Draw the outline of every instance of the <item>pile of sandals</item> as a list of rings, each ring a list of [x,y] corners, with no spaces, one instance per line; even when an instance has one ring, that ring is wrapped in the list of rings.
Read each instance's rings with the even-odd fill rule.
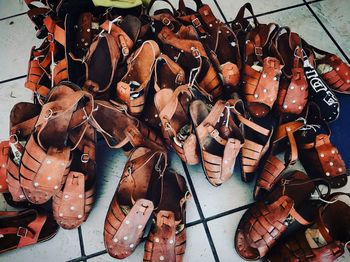
[[[150,12],[155,0],[146,7],[140,6],[130,9],[95,6],[89,1],[25,0],[29,8],[28,15],[35,26],[38,38],[43,40],[41,45],[31,49],[25,86],[33,91],[33,103],[22,102],[15,105],[10,114],[10,138],[0,143],[0,190],[9,205],[25,209],[19,212],[0,212],[0,253],[50,239],[55,235],[59,227],[66,229],[78,228],[88,217],[95,201],[96,172],[96,145],[98,136],[111,148],[122,149],[128,158],[106,216],[104,228],[104,244],[110,256],[120,259],[129,256],[141,241],[146,240],[144,247],[144,261],[182,261],[185,250],[186,201],[191,197],[184,178],[170,167],[169,151],[173,150],[186,165],[201,164],[206,178],[212,186],[219,186],[232,177],[235,164],[240,166],[242,181],[255,183],[253,195],[256,201],[244,214],[239,223],[234,240],[234,248],[243,259],[254,260],[265,257],[270,261],[333,261],[344,254],[350,239],[350,193],[329,193],[346,185],[348,178],[347,169],[338,149],[331,143],[328,123],[337,119],[339,112],[339,102],[334,92],[350,94],[350,67],[337,56],[314,47],[286,26],[259,23],[249,2],[241,7],[234,22],[226,24],[217,19],[208,5],[196,0],[196,11],[189,8],[180,0],[177,8],[165,0],[166,8]],[[292,169],[299,160],[305,170]],[[251,22],[244,17],[246,9],[252,16]]]

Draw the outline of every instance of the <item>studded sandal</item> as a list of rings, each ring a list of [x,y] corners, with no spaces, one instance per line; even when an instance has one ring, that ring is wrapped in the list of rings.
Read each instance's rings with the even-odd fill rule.
[[[116,87],[116,99],[126,104],[131,115],[138,116],[142,114],[145,105],[154,66],[155,61],[160,54],[160,50],[157,43],[153,40],[149,40],[142,43],[141,47],[140,47],[128,58],[127,63],[127,71],[123,78],[118,83]]]
[[[27,143],[21,160],[20,171],[20,184],[27,199],[34,204],[42,204],[48,201],[54,195],[59,192],[62,187],[69,172],[71,160],[71,149],[76,147],[69,141],[68,136],[71,130],[77,129],[81,138],[84,135],[88,122],[93,110],[93,97],[88,93],[80,90],[74,91],[75,85],[65,85],[61,84],[52,89],[48,96],[46,103],[42,106],[41,112],[35,124],[35,128]]]
[[[20,248],[49,240],[55,236],[59,228],[57,224],[54,220],[51,214],[47,213],[42,210],[38,211],[34,209],[29,209],[22,211],[18,212],[12,211],[0,211],[0,235],[2,236],[0,239],[0,254],[11,250]]]
[[[279,87],[279,82],[283,66],[276,57],[269,56],[268,47],[269,47],[271,38],[276,28],[275,24],[260,24],[247,35],[247,39],[245,47],[245,64],[243,68],[243,91],[247,105],[247,109],[252,116],[261,118],[267,115],[276,101]]]
[[[232,175],[235,162],[244,141],[243,135],[235,122],[237,120],[235,116],[235,107],[238,101],[232,99],[225,102],[219,99],[211,109],[202,100],[196,100],[191,103],[190,108],[190,113],[195,129],[200,148],[203,170],[209,182],[214,186],[218,186],[229,179]]]
[[[309,229],[299,231],[295,234],[290,236],[285,240],[277,244],[268,254],[266,258],[269,261],[279,262],[286,261],[303,261],[307,262],[326,261],[335,261],[344,254],[346,248],[350,238],[350,225],[349,221],[350,213],[350,199],[349,194],[341,193],[334,193],[327,198],[328,203],[318,209],[316,221]]]
[[[273,140],[270,152],[265,163],[263,170],[259,175],[256,181],[254,192],[254,199],[261,197],[263,191],[271,191],[274,186],[281,178],[283,173],[290,165],[294,165],[298,158],[298,150],[294,135],[299,130],[304,126],[304,121],[295,121],[282,124],[275,130],[272,140]],[[282,151],[283,153],[284,161],[279,159],[278,156]]]
[[[186,216],[185,212],[186,208],[186,201],[192,196],[188,190],[184,177],[169,169],[165,174],[163,180],[157,180],[152,185],[152,197],[155,208],[154,213],[154,221],[153,228],[151,231],[145,244],[143,261],[168,261],[170,262],[183,261],[186,245],[186,231],[185,226],[186,220]]]
[[[192,95],[187,85],[181,85],[174,90],[167,88],[163,88],[156,93],[154,100],[162,126],[162,132],[166,142],[169,143],[184,163],[192,165],[198,164],[200,160],[199,154],[197,150],[197,139],[193,129],[192,123],[189,117],[189,109],[192,98]]]
[[[306,126],[304,130],[298,138],[297,143],[299,146],[299,157],[303,166],[311,177],[322,178],[328,180],[332,188],[337,188],[345,186],[347,183],[347,172],[345,164],[338,149],[330,142],[331,132],[326,122],[321,118],[320,111],[317,105],[313,103],[310,103],[306,117]]]
[[[317,211],[317,206],[312,204],[310,198],[315,189],[315,185],[313,181],[309,179],[305,173],[299,171],[295,171],[286,176],[266,198],[255,203],[247,210],[241,219],[236,231],[235,240],[235,248],[237,252],[243,259],[251,261],[263,258],[282,236],[290,233],[302,225],[309,225],[314,218],[316,212],[309,212],[312,210]]]
[[[104,228],[104,241],[106,249],[110,256],[120,259],[127,257],[132,254],[136,247],[140,242],[147,227],[154,209],[154,205],[151,200],[151,196],[149,191],[151,183],[158,180],[162,181],[167,164],[167,160],[166,151],[142,147],[137,147],[132,151],[124,169],[123,173],[118,186],[107,213]]]
[[[300,36],[292,31],[287,27],[280,27],[276,33],[270,49],[281,62],[284,66],[282,72],[278,94],[278,97],[276,102],[279,113],[290,114],[300,114],[303,110],[308,100],[308,86],[304,72],[303,65],[303,59],[302,42]],[[281,32],[286,31],[285,34]]]

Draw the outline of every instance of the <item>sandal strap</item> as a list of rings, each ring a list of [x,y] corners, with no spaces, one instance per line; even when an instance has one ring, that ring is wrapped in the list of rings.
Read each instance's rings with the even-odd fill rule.
[[[3,193],[8,191],[8,186],[6,181],[7,171],[7,165],[9,153],[10,146],[8,140],[4,141],[1,141],[0,146],[0,193]]]

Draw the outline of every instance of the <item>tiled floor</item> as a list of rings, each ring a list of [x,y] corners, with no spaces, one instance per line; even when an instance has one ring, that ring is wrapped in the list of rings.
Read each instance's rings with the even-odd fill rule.
[[[225,184],[218,188],[212,187],[206,180],[200,166],[184,166],[174,154],[172,160],[172,166],[179,172],[185,176],[193,196],[188,205],[187,214],[187,248],[184,261],[188,262],[227,261],[240,261],[239,257],[235,252],[233,246],[233,237],[240,218],[244,211],[252,201],[252,185],[241,182],[238,169],[232,178]],[[116,261],[106,254],[103,242],[103,224],[108,207],[116,187],[126,160],[122,152],[108,149],[102,142],[98,147],[98,200],[88,220],[78,229],[70,231],[60,230],[56,237],[45,243],[0,255],[0,261],[108,261]],[[257,17],[262,22],[276,22],[282,25],[287,25],[300,34],[309,42],[321,48],[341,56],[349,63],[350,51],[350,0],[330,0],[316,1],[294,0],[251,0]],[[26,9],[21,0],[0,0],[0,48],[1,52],[0,89],[0,139],[6,138],[8,133],[8,116],[11,108],[16,102],[31,100],[31,94],[23,88],[24,78],[27,68],[27,61],[30,49],[33,45],[41,43],[35,37],[35,32],[32,25],[24,13]],[[340,150],[346,163],[350,167],[350,140],[349,136],[350,120],[345,118],[350,110],[350,97],[338,95],[341,102],[341,114],[339,119],[332,124],[333,140]],[[240,6],[244,4],[246,0],[203,0],[211,5],[215,15],[224,21],[232,21]],[[132,256],[124,261],[142,261],[143,247],[141,244]],[[0,210],[11,209],[0,198]],[[350,192],[350,185],[340,190]]]

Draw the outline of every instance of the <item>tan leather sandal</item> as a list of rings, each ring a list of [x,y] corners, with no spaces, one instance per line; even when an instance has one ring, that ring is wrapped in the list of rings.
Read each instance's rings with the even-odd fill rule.
[[[268,47],[274,31],[275,24],[259,24],[256,28],[249,32],[245,47],[245,60],[246,62],[243,68],[243,83],[244,85],[243,90],[248,110],[253,117],[263,117],[267,115],[276,101],[278,92],[281,70],[283,67],[278,59],[275,57],[268,56]]]
[[[0,211],[0,235],[2,236],[0,239],[0,254],[11,250],[20,248],[49,240],[55,236],[59,228],[57,224],[54,220],[51,214],[47,213],[42,210],[38,211],[34,209],[30,209],[18,212],[12,211]]]
[[[127,257],[132,253],[140,242],[146,227],[149,222],[155,206],[151,200],[149,191],[151,182],[159,180],[162,181],[167,164],[167,156],[165,151],[143,147],[137,147],[131,153],[125,167],[117,189],[109,207],[106,218],[104,228],[104,241],[108,254],[113,257],[120,259]]]
[[[268,254],[266,257],[267,261],[275,262],[290,261],[303,261],[307,262],[328,261],[335,261],[344,254],[345,250],[349,248],[350,230],[350,220],[348,219],[350,216],[350,195],[345,193],[333,193],[326,199],[327,203],[319,208],[317,214],[316,221],[310,228],[300,230],[283,241],[279,242]]]
[[[96,136],[94,128],[93,129],[90,125],[85,132],[83,137],[80,142],[75,140],[80,139],[78,132],[71,132],[70,139],[76,143],[78,142],[77,147],[72,153],[72,164],[64,186],[58,193],[53,196],[53,206],[52,204],[54,218],[61,227],[67,229],[73,229],[81,225],[87,218],[92,208],[95,198],[96,166],[95,146],[96,142]]]
[[[232,176],[236,158],[244,142],[244,138],[240,130],[235,123],[236,119],[235,115],[236,113],[235,105],[240,102],[235,100],[230,100],[226,102],[219,99],[211,109],[202,100],[194,100],[190,106],[190,113],[195,129],[200,148],[203,170],[208,180],[212,185],[216,186],[220,185]]]
[[[297,138],[297,143],[299,147],[299,157],[303,166],[310,176],[314,178],[322,178],[327,180],[330,184],[332,188],[339,188],[345,186],[348,180],[348,176],[345,164],[338,149],[330,142],[331,131],[329,128],[327,123],[322,119],[319,108],[316,104],[310,102],[306,115],[306,126],[301,134]]]
[[[84,135],[88,122],[93,110],[93,98],[89,93],[82,91],[73,91],[74,85],[59,85],[52,89],[48,96],[46,103],[42,106],[41,112],[35,124],[35,128],[27,143],[21,160],[20,171],[20,184],[27,199],[31,202],[37,204],[41,204],[46,202],[54,195],[59,192],[62,187],[69,172],[71,160],[71,149],[76,147],[68,140],[68,136],[71,130],[77,129],[81,137]]]
[[[162,131],[165,141],[169,143],[184,163],[192,165],[198,164],[200,160],[199,153],[197,149],[197,140],[194,132],[192,123],[189,117],[189,107],[192,99],[192,95],[187,85],[181,85],[174,90],[167,88],[163,88],[156,93],[154,100],[162,126]]]
[[[155,96],[157,92],[165,88],[169,89],[174,90],[179,86],[185,84],[185,73],[183,69],[166,55],[162,54],[155,60],[154,73],[153,79],[154,77],[153,90],[152,87],[149,91],[149,95],[151,98]],[[143,114],[143,118],[146,124],[158,129],[161,127],[161,122],[159,118],[158,111],[154,103],[154,99],[149,99],[146,102],[146,106],[147,110],[144,110]]]
[[[303,67],[304,60],[303,57],[302,41],[299,35],[293,32],[287,27],[280,27],[276,33],[276,35],[273,40],[270,48],[271,52],[280,60],[283,65],[282,74],[280,81],[280,85],[278,93],[278,97],[276,102],[279,113],[296,114],[300,114],[303,110],[308,100],[308,83],[307,83]],[[286,31],[285,34],[281,32]]]
[[[263,192],[261,191],[271,191],[274,186],[281,178],[282,174],[290,165],[294,165],[298,158],[298,150],[296,141],[294,135],[299,130],[304,127],[304,121],[294,121],[282,124],[275,130],[272,140],[273,140],[270,152],[265,163],[263,171],[259,175],[256,181],[254,192],[254,198],[256,199],[260,197]],[[278,155],[282,152],[284,152],[283,157],[284,160],[279,160]]]
[[[126,104],[131,115],[138,116],[142,114],[145,105],[154,66],[155,61],[160,54],[160,50],[157,43],[153,40],[149,40],[142,43],[141,47],[138,48],[135,52],[131,54],[127,61],[127,72],[121,80],[116,87],[116,99],[121,101]]]
[[[310,198],[315,189],[316,185],[305,173],[299,171],[295,171],[286,176],[266,198],[255,203],[247,210],[241,219],[235,234],[235,248],[237,252],[243,259],[251,261],[263,258],[282,236],[290,233],[304,225],[309,225],[314,218],[317,210],[317,206],[312,204]],[[313,209],[315,212],[309,212]]]
[[[186,201],[192,196],[188,190],[184,177],[169,169],[165,174],[163,180],[159,180],[152,184],[152,197],[155,208],[154,213],[154,220],[153,227],[146,241],[144,248],[144,254],[143,261],[168,261],[170,262],[183,261],[186,245],[186,231],[185,227],[186,219]]]

